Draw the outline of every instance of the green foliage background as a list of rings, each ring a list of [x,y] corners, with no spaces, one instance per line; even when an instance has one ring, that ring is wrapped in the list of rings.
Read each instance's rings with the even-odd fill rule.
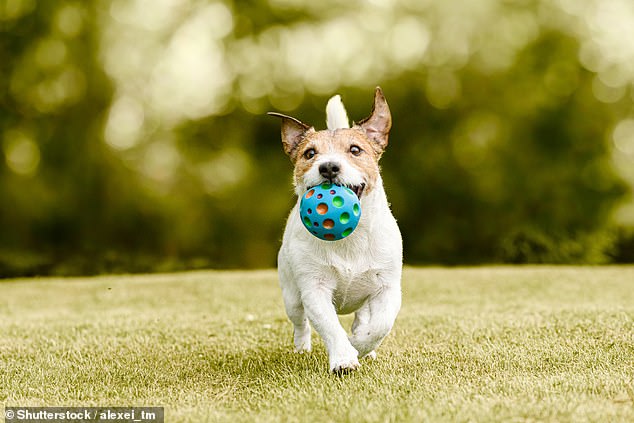
[[[598,1],[408,1],[177,1],[121,0],[69,1],[1,0],[0,13],[0,276],[170,270],[207,267],[273,267],[284,223],[293,201],[290,163],[281,150],[278,121],[263,115],[270,110],[283,111],[323,129],[325,103],[332,94],[341,93],[351,118],[358,120],[369,114],[374,86],[382,86],[392,110],[394,126],[382,167],[390,200],[403,232],[407,262],[449,264],[495,262],[604,263],[634,261],[634,216],[631,193],[634,182],[634,122],[633,118],[634,50],[627,35],[634,26],[634,6],[628,0]]]

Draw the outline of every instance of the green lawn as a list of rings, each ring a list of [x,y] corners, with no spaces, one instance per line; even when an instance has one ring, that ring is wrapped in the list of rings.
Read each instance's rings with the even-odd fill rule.
[[[314,333],[315,351],[307,356],[292,352],[292,327],[285,317],[275,272],[197,272],[180,274],[57,279],[28,279],[0,281],[0,401],[1,405],[101,406],[165,406],[166,422],[241,421],[381,421],[477,421],[634,422],[634,267],[484,267],[480,268],[409,268],[404,272],[402,309],[394,329],[379,350],[377,361],[364,361],[360,371],[340,378],[328,373],[324,346]],[[341,318],[349,326],[350,316]]]

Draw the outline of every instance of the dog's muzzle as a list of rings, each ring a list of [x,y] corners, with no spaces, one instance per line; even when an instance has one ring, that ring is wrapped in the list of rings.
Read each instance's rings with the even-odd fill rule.
[[[345,186],[351,189],[357,196],[360,199],[363,192],[366,184],[364,183],[358,185],[354,185],[343,183],[339,180],[339,175],[341,171],[341,166],[336,162],[331,161],[320,164],[318,169],[321,176],[325,178],[324,182],[332,183]]]
[[[340,171],[340,167],[338,163],[334,162],[326,162],[321,164],[320,164],[318,169],[321,176],[322,176],[331,182],[337,177]]]

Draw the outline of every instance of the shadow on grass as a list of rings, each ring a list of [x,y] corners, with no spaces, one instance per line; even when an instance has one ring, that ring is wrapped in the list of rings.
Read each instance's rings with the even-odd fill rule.
[[[231,353],[225,353],[218,356],[212,356],[209,365],[220,373],[230,377],[238,378],[269,379],[281,379],[291,376],[314,376],[327,373],[328,369],[327,355],[323,347],[317,348],[312,352],[301,354],[294,352],[291,346],[281,346],[274,349],[253,349]]]

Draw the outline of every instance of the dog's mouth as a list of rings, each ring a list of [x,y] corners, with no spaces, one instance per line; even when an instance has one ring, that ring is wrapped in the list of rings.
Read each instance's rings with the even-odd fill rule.
[[[365,188],[365,183],[363,183],[359,185],[344,185],[354,192],[359,199],[360,199],[362,195]]]
[[[334,184],[346,187],[348,188],[355,193],[356,196],[360,199],[363,194],[366,187],[366,183],[363,183],[356,185],[342,183],[336,180],[324,180],[324,181],[320,183],[333,184]]]

